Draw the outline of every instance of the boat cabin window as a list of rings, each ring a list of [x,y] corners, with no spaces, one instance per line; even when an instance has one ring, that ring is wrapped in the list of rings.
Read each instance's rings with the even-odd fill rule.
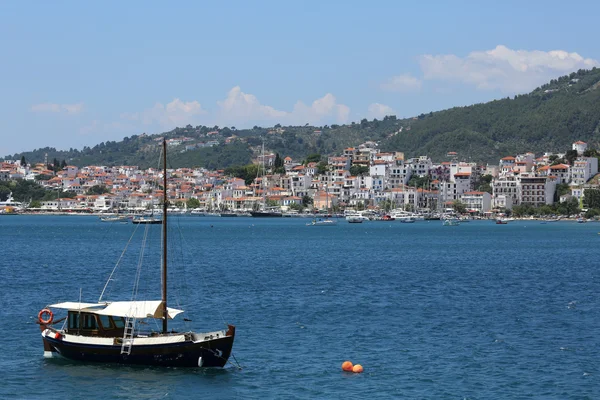
[[[70,311],[68,315],[68,328],[69,332],[88,336],[122,335],[125,325],[125,320],[123,317],[102,315],[88,312]]]
[[[68,328],[74,330],[80,329],[79,328],[79,313],[70,312],[68,318]]]
[[[68,325],[69,329],[74,330],[99,330],[99,325],[95,314],[74,311],[69,313],[68,318]]]
[[[92,314],[85,314],[81,317],[83,317],[83,329],[98,329],[97,321],[96,320],[96,316]]]
[[[99,315],[100,322],[101,324],[103,329],[111,329],[111,320],[109,316],[103,315]]]
[[[113,316],[111,318],[116,328],[124,328],[125,324],[124,318],[123,317],[119,317]]]

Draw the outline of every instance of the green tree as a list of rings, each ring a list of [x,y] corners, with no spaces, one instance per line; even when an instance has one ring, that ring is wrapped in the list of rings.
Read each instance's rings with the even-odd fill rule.
[[[585,218],[591,219],[593,218],[595,219],[599,214],[600,216],[600,209],[596,208],[592,208],[594,209],[588,209],[585,214]]]
[[[589,209],[597,208],[600,209],[600,190],[598,189],[585,189],[584,192],[584,197],[583,202],[585,207]]]
[[[0,201],[6,201],[11,192],[10,188],[6,187],[8,186],[0,185]]]
[[[301,204],[295,203],[291,203],[289,207],[291,209],[300,212],[302,212],[304,208]]]
[[[106,193],[110,193],[110,191],[103,185],[95,185],[91,187],[86,191],[86,194],[91,195],[101,195]]]
[[[266,204],[267,207],[277,207],[281,205],[275,200],[267,199]]]
[[[464,213],[468,210],[466,210],[466,205],[459,200],[454,200],[452,203],[452,207],[454,210],[456,212],[460,214]]]
[[[483,175],[475,184],[475,186],[478,191],[485,192],[492,194],[492,187],[491,183],[493,178],[492,176],[488,174],[489,175]]]
[[[314,203],[314,199],[310,196],[306,194],[302,197],[302,203],[307,206],[309,205],[313,205]]]
[[[569,165],[573,165],[574,162],[578,156],[578,154],[576,150],[568,150],[565,155],[565,159],[568,163]]]
[[[24,180],[20,179],[10,183],[9,187],[11,190],[16,201],[25,202],[36,200],[40,200],[44,198],[46,194],[52,192],[56,195],[56,191],[48,191],[34,181]]]
[[[191,209],[195,209],[200,207],[200,201],[196,198],[191,198],[187,200],[187,208]]]
[[[522,217],[528,215],[533,215],[536,213],[536,209],[530,204],[522,204],[520,205],[514,206],[512,209],[512,214],[517,217]]]
[[[284,165],[283,159],[280,157],[279,153],[276,153],[276,157],[274,163],[274,167],[275,169],[280,168],[282,168]]]
[[[317,166],[317,173],[320,174],[324,174],[328,169],[328,165],[326,162],[322,161],[323,162],[319,162]]]
[[[258,175],[258,172],[261,166],[254,164],[250,164],[243,166],[233,166],[225,168],[224,173],[228,176],[233,176],[239,178],[244,179],[246,185],[250,185]]]
[[[575,198],[571,198],[566,201],[562,203],[558,203],[557,210],[561,215],[565,215],[570,216],[575,214],[579,214],[581,211],[579,208],[579,203],[577,199]]]
[[[369,173],[369,168],[368,166],[356,165],[352,165],[349,171],[352,176],[361,176],[368,175]]]
[[[570,186],[566,183],[561,183],[556,186],[555,203],[562,196],[570,193]]]
[[[385,199],[387,200],[382,201],[379,206],[381,209],[387,212],[393,209],[394,207],[394,205],[392,201],[388,199]]]
[[[26,161],[25,156],[22,156],[20,161],[20,165],[24,167],[27,166],[27,162]]]
[[[407,185],[412,187],[423,188],[428,188],[431,180],[432,179],[428,176],[421,177],[416,175],[413,175],[408,182]]]
[[[538,210],[539,215],[545,215],[543,216],[551,215],[555,213],[555,210],[549,205],[542,205]]]
[[[306,157],[305,164],[307,164],[313,162],[317,162],[318,164],[321,160],[321,154],[310,154]]]
[[[38,200],[34,200],[32,201],[31,201],[28,208],[32,208],[36,209],[37,208],[41,208],[41,202]]]
[[[556,157],[552,162],[551,164],[552,166],[560,164],[563,164],[567,161],[563,158],[560,158]]]

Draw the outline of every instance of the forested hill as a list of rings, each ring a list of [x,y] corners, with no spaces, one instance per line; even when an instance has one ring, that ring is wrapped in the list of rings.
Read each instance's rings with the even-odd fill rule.
[[[503,156],[529,151],[536,153],[547,151],[565,151],[571,149],[571,143],[581,139],[594,148],[600,148],[600,69],[595,68],[590,71],[582,70],[552,81],[528,94],[465,107],[459,107],[419,116],[417,121],[411,125],[411,129],[402,132],[385,142],[384,147],[388,149],[401,149],[410,155],[425,154],[438,159],[449,151],[455,151],[466,160],[495,162]]]
[[[157,135],[140,134],[124,138],[122,142],[107,141],[92,147],[59,151],[53,148],[44,148],[4,157],[19,160],[23,155],[28,163],[43,162],[46,156],[49,162],[65,160],[70,165],[137,165],[143,168],[157,165],[158,149],[157,137],[188,138],[187,142],[169,147],[172,154],[169,158],[173,167],[203,166],[212,169],[249,164],[259,153],[264,139],[266,151],[279,153],[282,157],[289,156],[296,160],[303,160],[307,155],[316,153],[324,155],[341,154],[344,148],[357,145],[366,141],[378,142],[382,151],[390,150],[403,151],[407,157],[427,155],[440,162],[449,151],[456,151],[462,160],[496,163],[502,157],[522,152],[567,151],[575,140],[583,140],[594,148],[600,148],[600,68],[582,70],[552,81],[528,94],[493,101],[486,103],[434,112],[407,119],[398,119],[393,115],[380,120],[363,120],[358,123],[326,126],[293,126],[255,127],[251,129],[238,129],[230,127],[185,126]]]

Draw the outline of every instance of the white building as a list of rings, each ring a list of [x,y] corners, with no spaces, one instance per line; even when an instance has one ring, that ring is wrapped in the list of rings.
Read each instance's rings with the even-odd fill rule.
[[[583,154],[587,149],[587,145],[585,142],[581,141],[578,141],[572,144],[572,150],[573,150],[577,151],[578,155],[583,155]]]
[[[512,174],[506,174],[492,181],[493,197],[495,202],[494,206],[509,209],[514,205],[519,205],[519,199],[518,180],[516,176]],[[510,202],[505,199],[506,197],[510,198]],[[510,207],[505,206],[510,203]]]
[[[461,202],[464,203],[468,211],[473,212],[483,213],[491,211],[491,195],[486,192],[475,191],[471,191],[462,194],[460,198]]]
[[[598,173],[598,159],[595,157],[580,157],[575,160],[571,169],[571,185],[582,185],[584,184],[595,175]]]
[[[521,176],[519,184],[519,198],[520,204],[529,204],[535,207],[547,204],[553,204],[554,200],[554,194],[556,190],[557,180],[555,177],[525,176]]]
[[[392,165],[389,169],[388,177],[387,181],[390,188],[397,188],[402,187],[407,184],[410,179],[412,175],[412,165],[406,164],[401,160],[396,160],[395,164]]]
[[[412,166],[412,173],[417,176],[422,177],[428,176],[433,164],[430,158],[426,156],[421,156],[417,158],[413,158],[407,161]]]
[[[553,165],[549,167],[548,176],[557,177],[557,184],[564,183],[568,183],[571,181],[570,166],[566,164],[556,164],[558,165]]]
[[[492,202],[493,207],[496,208],[503,208],[507,210],[508,210],[512,209],[513,205],[513,203],[512,196],[504,194],[500,194],[493,197]]]

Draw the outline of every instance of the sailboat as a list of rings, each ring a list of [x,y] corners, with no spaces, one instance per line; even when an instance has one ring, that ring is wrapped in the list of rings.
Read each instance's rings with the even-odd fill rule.
[[[38,313],[38,318],[46,357],[51,357],[56,354],[72,360],[95,362],[160,366],[187,367],[224,367],[231,353],[235,334],[235,326],[228,324],[227,329],[203,333],[193,332],[176,332],[168,330],[168,321],[184,311],[167,306],[167,198],[166,142],[163,138],[163,179],[164,183],[163,202],[161,287],[161,300],[101,301],[104,291],[97,303],[75,302],[64,302],[48,305]],[[154,319],[162,322],[162,329],[157,332],[141,332],[140,323],[148,319]],[[53,309],[67,310],[67,315],[61,327],[56,325],[62,320],[54,321]]]
[[[262,174],[261,178],[262,198],[261,204],[257,210],[250,211],[250,215],[253,217],[270,217],[268,218],[276,217],[280,217],[284,216],[279,207],[266,207],[266,198],[265,196],[266,186],[264,183],[266,179],[264,160],[265,153],[264,152],[264,142],[263,140],[262,149],[262,168],[258,168],[257,176]]]

